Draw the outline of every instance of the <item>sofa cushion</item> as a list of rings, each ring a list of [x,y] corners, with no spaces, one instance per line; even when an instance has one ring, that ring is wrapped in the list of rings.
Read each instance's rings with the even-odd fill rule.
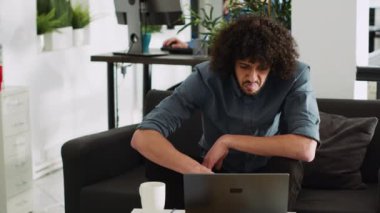
[[[305,170],[303,185],[305,187],[336,189],[358,189],[366,187],[362,180],[360,170],[366,151],[366,149],[372,138],[377,124],[377,117],[366,117],[348,118],[339,115],[320,112],[321,121],[320,128],[321,145],[317,151],[314,161],[304,164]]]
[[[377,193],[377,184],[368,184],[367,189],[361,190],[340,190],[306,189],[302,189],[298,197],[295,211],[305,213],[330,213],[367,212],[371,212],[375,213],[378,208]]]

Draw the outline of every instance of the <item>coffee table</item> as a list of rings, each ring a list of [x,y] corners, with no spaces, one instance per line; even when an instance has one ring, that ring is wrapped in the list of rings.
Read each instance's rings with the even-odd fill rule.
[[[161,213],[185,213],[185,210],[175,209],[173,212],[173,209],[166,209],[160,212]],[[135,208],[136,209],[133,209],[131,213],[145,213],[141,210],[143,209],[139,209]]]
[[[185,210],[177,209],[179,210],[175,209],[174,211],[171,209],[166,209],[161,212],[159,213],[185,213]],[[143,213],[142,209],[138,209],[137,208],[133,209],[131,213]],[[290,213],[297,213],[295,212],[287,212]]]

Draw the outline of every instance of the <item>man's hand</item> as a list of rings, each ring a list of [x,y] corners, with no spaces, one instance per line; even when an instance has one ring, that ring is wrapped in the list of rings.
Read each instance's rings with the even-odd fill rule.
[[[187,173],[190,174],[212,174],[215,172],[212,172],[212,170],[208,168],[203,165],[199,164],[199,166],[192,167],[194,168],[189,172]]]
[[[188,48],[188,44],[187,43],[180,40],[176,38],[170,38],[168,39],[163,42],[163,46],[169,46],[175,48]]]
[[[226,156],[227,156],[229,149],[227,142],[228,135],[224,135],[220,137],[219,137],[212,147],[211,148],[207,153],[202,164],[206,167],[212,170],[215,166],[215,169],[220,170],[222,167],[223,161]]]
[[[131,145],[135,149],[148,159],[162,166],[182,174],[192,174],[190,173],[206,174],[213,173],[212,171],[197,161],[186,155],[178,151],[161,133],[154,130],[149,130],[137,129],[134,134],[132,138]]]

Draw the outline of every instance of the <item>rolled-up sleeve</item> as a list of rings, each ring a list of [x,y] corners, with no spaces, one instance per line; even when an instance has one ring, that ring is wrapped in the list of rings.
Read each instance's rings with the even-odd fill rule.
[[[298,76],[297,76],[291,89],[287,97],[286,97],[282,114],[284,114],[282,118],[285,131],[283,133],[291,134],[295,134],[305,136],[313,139],[318,142],[320,141],[319,132],[319,122],[320,124],[319,112],[315,96],[313,92],[310,80],[310,68],[307,66],[305,66]]]
[[[149,129],[159,131],[163,136],[167,137],[171,134],[178,128],[181,126],[183,120],[189,119],[193,112],[197,109],[201,108],[207,95],[207,90],[201,75],[200,71],[196,67],[194,72],[174,91],[172,95],[166,98],[162,101],[149,113],[145,116],[141,124],[136,128],[141,129]]]

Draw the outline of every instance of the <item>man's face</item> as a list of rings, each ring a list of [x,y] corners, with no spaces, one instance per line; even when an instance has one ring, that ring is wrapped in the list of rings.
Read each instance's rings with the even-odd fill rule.
[[[269,65],[262,64],[258,62],[253,63],[248,60],[237,60],[235,63],[235,74],[236,78],[241,90],[247,95],[254,95],[258,93],[263,86],[268,76],[270,69]]]

